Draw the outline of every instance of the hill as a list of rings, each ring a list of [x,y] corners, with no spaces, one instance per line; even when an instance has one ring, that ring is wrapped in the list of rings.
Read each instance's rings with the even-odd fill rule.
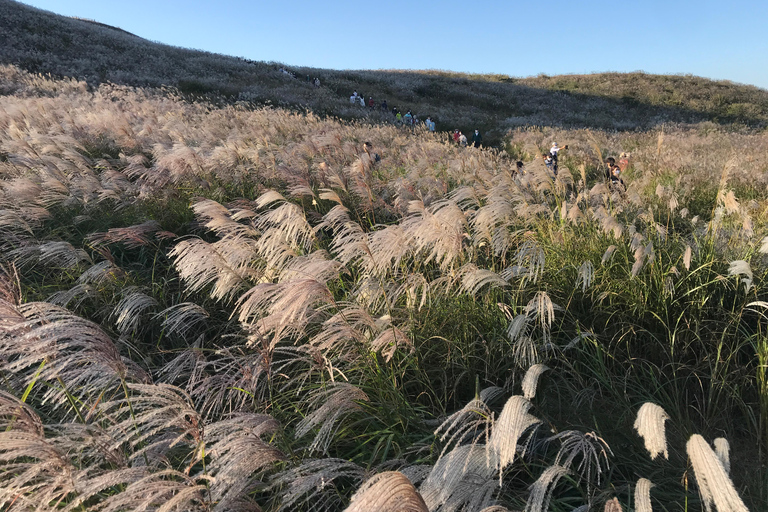
[[[10,0],[0,0],[0,63],[14,64],[32,72],[79,78],[94,86],[106,82],[137,86],[172,86],[189,95],[213,97],[311,110],[318,114],[385,121],[391,118],[351,106],[347,100],[353,89],[378,101],[386,99],[390,108],[411,109],[420,117],[433,116],[440,130],[481,128],[489,142],[499,143],[508,129],[523,126],[550,126],[620,130],[647,129],[670,123],[694,123],[709,121],[724,125],[761,129],[768,125],[768,91],[754,87],[688,76],[663,76],[640,73],[614,73],[525,78],[516,78],[500,75],[471,75],[438,71],[341,71],[298,67],[290,69],[296,79],[278,71],[283,65],[249,60],[153,43],[110,26],[64,17]],[[322,88],[315,90],[305,77],[320,77]]]
[[[215,56],[157,45],[111,27],[51,15],[3,1],[35,37],[18,36],[17,47],[40,45],[39,66],[60,66],[61,77],[42,76],[13,65],[0,65],[0,510],[58,512],[62,510],[322,512],[376,510],[503,512],[514,510],[767,510],[768,414],[768,130],[711,121],[670,126],[663,116],[704,116],[707,99],[684,91],[718,86],[696,78],[619,75],[515,78],[445,73],[315,71],[323,81],[319,89],[262,64]],[[462,147],[420,127],[409,129],[345,101],[351,87],[433,109],[445,126],[455,111],[493,127],[505,149]],[[530,106],[572,125],[529,126],[517,114]],[[636,116],[649,130],[594,130],[595,122],[617,127],[616,111]],[[92,55],[117,59],[102,71],[114,82],[65,69],[93,69]],[[565,145],[557,172],[545,165],[541,154],[555,139]],[[57,29],[86,54],[58,52]],[[182,78],[161,67],[141,69],[141,52],[149,63],[170,59]],[[678,78],[682,107],[660,94]],[[242,68],[240,91],[217,74]],[[511,90],[526,100],[509,111],[499,103]],[[608,155],[620,162],[620,174],[605,175]],[[761,91],[723,84],[733,97]],[[619,98],[637,85],[641,103]]]

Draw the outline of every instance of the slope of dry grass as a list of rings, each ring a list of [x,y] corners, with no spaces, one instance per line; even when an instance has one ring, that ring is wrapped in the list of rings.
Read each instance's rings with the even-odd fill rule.
[[[766,134],[725,132],[710,124],[630,134],[536,127],[510,133],[507,151],[457,148],[432,134],[269,108],[190,102],[170,91],[49,79],[4,66],[1,71],[0,130],[0,431],[0,504],[25,510],[340,510],[385,501],[388,484],[417,510],[564,510],[616,501],[629,508],[633,491],[656,507],[700,509],[709,501],[762,509],[766,503],[762,458],[768,437],[768,345],[764,333],[768,189],[754,171],[765,169]],[[607,185],[598,162],[622,151],[632,151],[623,189]],[[569,144],[556,179],[536,156],[553,138]],[[655,415],[637,414],[644,402],[656,403]],[[511,154],[525,162],[525,175],[518,174]],[[723,496],[711,486],[730,481]],[[695,459],[690,473],[686,445]],[[717,447],[711,456],[701,439]]]

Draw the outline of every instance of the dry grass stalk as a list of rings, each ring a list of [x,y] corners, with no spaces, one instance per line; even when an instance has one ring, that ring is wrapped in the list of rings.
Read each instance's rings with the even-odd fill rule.
[[[345,512],[430,512],[424,501],[406,476],[399,472],[393,471],[378,474],[367,481],[355,494]]]

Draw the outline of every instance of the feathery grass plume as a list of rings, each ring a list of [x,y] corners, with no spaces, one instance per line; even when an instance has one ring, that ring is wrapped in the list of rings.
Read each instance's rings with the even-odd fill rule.
[[[567,430],[553,436],[548,440],[561,440],[561,445],[554,463],[570,470],[573,463],[577,458],[581,459],[577,468],[579,477],[586,479],[588,490],[591,486],[593,481],[599,485],[603,471],[607,471],[611,468],[608,456],[614,454],[607,443],[593,432],[584,433],[577,430]]]
[[[97,289],[87,284],[79,284],[67,290],[63,290],[55,293],[46,299],[46,302],[64,307],[69,307],[72,302],[75,301],[70,308],[77,309],[86,299],[97,297],[98,293]]]
[[[230,298],[244,286],[247,278],[253,275],[253,269],[249,266],[255,255],[253,242],[248,239],[230,237],[215,243],[211,244],[199,239],[193,238],[180,241],[168,254],[188,289],[194,292],[199,291],[211,284],[213,285],[209,295],[214,299],[218,300]]]
[[[116,243],[122,243],[129,249],[150,245],[150,240],[149,235],[161,230],[160,224],[156,220],[151,220],[140,224],[127,227],[117,228],[110,228],[107,232],[90,234],[86,239],[96,247]]]
[[[683,258],[683,263],[686,269],[686,270],[690,270],[690,267],[692,255],[692,248],[688,245],[686,245],[686,247]]]
[[[730,276],[737,276],[742,280],[745,288],[745,292],[748,293],[754,285],[753,284],[753,273],[750,264],[744,260],[736,260],[730,262],[728,271]]]
[[[470,238],[467,232],[468,222],[465,214],[454,201],[443,199],[427,207],[422,201],[411,201],[409,205],[409,216],[403,220],[400,224],[412,246],[414,254],[422,255],[424,265],[434,261],[444,270],[448,268],[464,254],[464,248],[465,240]]]
[[[623,512],[623,508],[618,500],[619,499],[615,497],[606,502],[604,508],[604,512]]]
[[[352,481],[355,486],[359,486],[365,477],[366,471],[355,463],[346,460],[335,458],[324,458],[303,460],[298,466],[285,470],[272,476],[270,480],[270,490],[276,490],[280,500],[280,511],[288,511],[302,509],[317,511],[334,510],[341,510],[342,506],[341,493],[336,484],[337,479]]]
[[[362,410],[357,401],[369,401],[368,396],[359,388],[351,384],[343,382],[329,383],[325,388],[320,388],[309,397],[309,404],[314,410],[297,424],[295,432],[296,438],[301,438],[319,426],[317,434],[308,448],[310,452],[319,451],[326,454],[335,434],[340,427],[340,420],[352,413]]]
[[[605,234],[612,234],[615,239],[620,239],[624,232],[624,226],[620,223],[606,210],[603,205],[592,211],[594,219],[597,220]],[[595,195],[593,190],[592,195]]]
[[[529,280],[535,284],[538,280],[543,275],[545,267],[545,255],[544,250],[533,242],[525,241],[520,247],[516,255],[517,265],[519,267],[525,268],[526,272],[522,276],[523,283]]]
[[[6,328],[0,337],[0,356],[5,360],[2,366],[12,377],[13,385],[27,387],[38,381],[52,383],[42,393],[42,401],[56,408],[66,407],[74,408],[75,414],[80,415],[80,409],[98,400],[101,395],[118,390],[123,380],[142,382],[149,377],[131,361],[122,358],[116,346],[98,325],[73,315],[67,310],[45,303],[30,303],[19,307],[18,311],[26,320]]]
[[[468,442],[475,444],[481,441],[485,444],[489,440],[494,414],[482,398],[477,397],[466,404],[463,408],[447,417],[435,431],[434,435],[439,437],[439,442],[445,442],[445,446],[441,452],[439,458],[443,457],[446,452],[452,446],[456,447]]]
[[[456,447],[437,461],[424,482],[420,486],[419,490],[429,510],[475,510],[485,508],[493,503],[493,495],[497,489],[493,467],[489,464],[487,446],[471,444]]]
[[[727,474],[730,472],[730,447],[727,439],[721,437],[714,439],[713,444],[716,454]]]
[[[292,245],[308,251],[314,238],[314,231],[307,221],[303,211],[300,206],[287,202],[279,193],[268,191],[256,200],[256,206],[260,209],[269,204],[280,203],[279,205],[262,213],[254,220],[253,224],[256,229],[265,232],[269,229],[280,235]]]
[[[693,467],[701,498],[707,511],[711,511],[713,503],[719,512],[748,512],[747,508],[739,496],[733,484],[719,459],[701,435],[694,434],[689,439],[686,445],[686,451]]]
[[[21,283],[19,274],[16,268],[13,264],[8,265],[0,265],[0,301],[4,301],[11,305],[16,305],[20,304],[21,298]],[[3,328],[0,324],[0,330]]]
[[[341,265],[339,262],[329,258],[329,254],[321,249],[305,256],[298,256],[290,260],[280,272],[277,282],[287,282],[293,280],[309,278],[324,283],[338,278]]]
[[[100,505],[99,510],[105,512],[115,512],[157,510],[157,512],[202,512],[210,509],[210,505],[206,499],[207,487],[202,483],[197,483],[193,478],[172,469],[166,469],[152,473],[133,482],[122,491],[109,496]]]
[[[399,267],[402,261],[412,249],[405,231],[398,225],[393,225],[372,232],[367,235],[367,243],[359,248],[368,248],[363,255],[361,261],[366,272],[374,276],[382,276]]]
[[[366,309],[356,304],[344,303],[337,303],[338,312],[323,322],[322,327],[315,336],[310,339],[310,343],[325,353],[335,349],[339,345],[343,345],[350,340],[358,343],[365,343],[370,335],[376,328],[376,320],[370,315]]]
[[[542,512],[547,511],[555,488],[559,480],[568,473],[568,470],[558,465],[554,465],[547,468],[534,483],[531,487],[531,492],[526,504],[525,512]]]
[[[186,302],[173,305],[157,313],[153,318],[162,319],[162,325],[168,335],[173,334],[185,339],[193,330],[197,329],[200,324],[204,324],[209,315],[207,311],[202,307],[192,302]]]
[[[258,477],[258,472],[263,472],[275,463],[285,459],[282,453],[262,438],[274,434],[279,428],[279,424],[272,416],[250,413],[235,413],[228,418],[205,425],[205,443],[198,451],[197,457],[199,461],[207,455],[211,460],[205,469],[212,478],[209,487],[210,496],[220,509],[231,510],[237,502],[245,500],[248,494],[264,483]]]
[[[513,463],[518,450],[518,444],[521,437],[529,428],[539,425],[542,421],[526,412],[532,405],[527,399],[521,396],[515,395],[508,399],[502,411],[493,426],[488,447],[489,456],[493,465],[499,472],[499,483],[501,484],[503,471],[506,466]]]
[[[576,287],[580,284],[582,285],[582,292],[585,292],[586,290],[591,284],[594,278],[594,267],[591,261],[587,261],[583,262],[579,269],[578,273]]]
[[[10,259],[16,260],[16,264],[23,267],[39,262],[47,266],[54,266],[66,269],[73,269],[83,262],[91,262],[90,257],[81,249],[77,249],[68,242],[62,241],[52,241],[39,244],[39,245],[32,244],[20,247],[9,252]]]
[[[640,436],[644,439],[645,447],[649,452],[651,459],[655,459],[659,454],[663,454],[666,459],[669,458],[668,453],[664,422],[670,418],[662,407],[650,402],[645,402],[638,411],[636,419],[634,423],[634,428]]]
[[[142,315],[151,309],[157,307],[159,304],[154,298],[140,291],[135,287],[127,287],[122,290],[123,297],[114,308],[112,315],[115,321],[118,331],[122,334],[128,333],[138,330]]]
[[[534,364],[527,370],[522,382],[522,387],[523,395],[526,400],[531,400],[535,395],[539,377],[550,368],[543,364]]]
[[[180,388],[167,384],[144,384],[128,383],[124,395],[99,405],[99,412],[113,422],[107,428],[114,441],[113,446],[117,447],[125,443],[133,449],[130,459],[135,461],[139,456],[143,460],[149,456],[158,457],[159,464],[170,449],[181,443],[197,449],[204,440],[203,434],[204,428],[202,418],[195,409],[189,396]]]
[[[389,319],[380,328],[380,332],[371,342],[371,348],[374,352],[379,353],[383,356],[386,362],[390,361],[399,347],[409,347],[411,354],[415,349],[410,337],[402,330],[391,324]]]
[[[650,495],[650,491],[654,484],[649,480],[645,478],[640,478],[637,482],[634,493],[634,503],[636,512],[652,512],[652,507]]]
[[[482,288],[486,286],[490,289],[508,287],[508,282],[497,273],[486,269],[479,268],[472,263],[468,263],[461,267],[457,272],[461,279],[461,288],[474,298],[479,293]]]
[[[106,260],[93,265],[83,272],[78,279],[78,283],[85,284],[105,284],[109,282],[113,282],[118,278],[124,276],[123,271],[112,262],[108,260]]]
[[[350,505],[346,508],[344,512],[389,512],[395,510],[402,512],[429,512],[425,502],[405,475],[396,471],[378,473],[363,484],[352,497]]]
[[[42,432],[14,430],[0,431],[0,464],[3,468],[0,472],[0,502],[10,508],[14,506],[20,510],[41,510],[41,505],[49,503],[60,504],[70,495],[76,491],[73,478],[76,468],[71,465],[66,455],[46,440]]]
[[[221,414],[252,409],[255,403],[265,399],[268,381],[267,376],[272,369],[273,360],[273,347],[267,347],[254,351],[250,348],[234,346],[218,350],[212,360],[206,360],[201,353],[193,349],[186,360],[189,378],[185,385],[195,402],[197,410],[209,417],[215,417]]]
[[[604,265],[609,261],[612,259],[614,253],[618,246],[614,245],[610,245],[606,250],[601,260],[601,264]]]
[[[249,290],[240,297],[237,302],[238,320],[245,325],[258,327],[264,333],[274,331],[277,338],[287,333],[291,333],[297,336],[303,332],[313,313],[315,307],[333,302],[333,295],[325,284],[313,279],[298,279],[293,281],[276,284],[266,283],[257,285]]]
[[[761,244],[759,251],[762,254],[768,254],[768,236],[767,236],[762,239]]]
[[[481,510],[480,512],[511,512],[511,511],[504,507],[497,505],[492,505],[494,506],[487,507]]]

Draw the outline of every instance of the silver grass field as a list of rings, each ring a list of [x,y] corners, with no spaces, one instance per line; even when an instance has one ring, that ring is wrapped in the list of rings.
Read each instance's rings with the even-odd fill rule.
[[[439,134],[244,103],[191,102],[173,89],[151,89],[46,77],[2,65],[0,76],[0,164],[0,510],[5,511],[558,511],[738,511],[768,509],[768,286],[768,132],[754,130],[728,131],[708,123],[624,132],[509,125],[503,149],[457,148]],[[623,186],[606,182],[604,158],[630,152]],[[548,171],[540,155],[555,140],[569,143],[556,177]]]

